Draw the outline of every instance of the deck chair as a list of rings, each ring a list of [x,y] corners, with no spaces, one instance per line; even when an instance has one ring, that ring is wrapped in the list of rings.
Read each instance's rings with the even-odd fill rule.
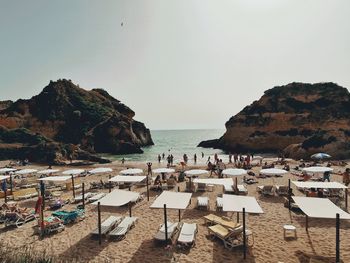
[[[223,198],[221,197],[217,197],[216,200],[216,210],[218,211],[222,211],[223,207]]]
[[[196,235],[198,231],[198,228],[196,223],[188,224],[190,223],[183,223],[177,240],[177,245],[182,248],[187,248],[194,247],[195,245]]]
[[[198,183],[198,186],[197,191],[206,191],[206,184],[204,183]]]
[[[258,192],[264,195],[268,195],[272,196],[274,195],[273,192],[273,186],[271,185],[266,185],[264,186],[258,186],[257,189]]]
[[[99,193],[95,195],[88,198],[88,202],[93,202],[97,201],[102,198],[107,194],[104,193]]]
[[[209,210],[209,201],[208,197],[197,197],[197,208],[199,209],[204,208],[205,210]]]
[[[107,235],[108,231],[109,232],[121,221],[122,217],[110,216],[108,218],[101,223],[101,234],[103,235]],[[99,229],[97,228],[90,233],[93,235],[99,235]]]
[[[240,224],[233,221],[230,218],[217,216],[213,214],[209,214],[209,215],[203,217],[206,225],[207,224],[209,223],[212,224],[219,224],[225,227],[230,229],[234,229],[238,227],[236,226],[240,226]]]
[[[233,229],[228,229],[225,227],[219,224],[216,225],[208,227],[208,230],[209,234],[213,236],[213,238],[218,238],[223,241],[225,248],[230,249],[243,245],[243,234],[242,236],[243,231],[243,227],[244,226],[240,225]]]
[[[82,202],[83,198],[82,194],[80,195],[79,195],[74,198],[74,202],[77,203]],[[86,195],[84,197],[86,201],[87,199],[92,197],[92,196],[96,195],[96,194],[89,192],[84,194]]]
[[[237,186],[238,190],[238,194],[240,194],[247,195],[248,193],[248,192],[247,188],[243,185],[239,185]]]
[[[35,214],[31,213],[27,213],[11,212],[7,212],[5,215],[5,220],[4,222],[6,227],[11,226],[16,226],[17,228],[26,223],[35,219],[36,219]]]
[[[172,238],[179,229],[178,228],[179,224],[177,223],[167,222],[167,228],[168,240]],[[165,226],[164,224],[160,226],[160,228],[156,234],[154,238],[158,241],[165,241]]]
[[[125,217],[117,227],[112,230],[109,234],[109,237],[118,240],[124,239],[129,230],[134,227],[135,223],[136,222],[138,218],[136,217]]]
[[[287,196],[288,194],[288,186],[285,186],[277,185],[275,186],[277,195],[282,196]]]

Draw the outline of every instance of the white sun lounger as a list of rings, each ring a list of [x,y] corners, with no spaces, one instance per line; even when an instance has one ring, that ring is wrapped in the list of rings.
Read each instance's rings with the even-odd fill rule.
[[[200,208],[205,208],[207,211],[209,208],[209,201],[208,197],[197,197],[197,207]]]
[[[125,237],[127,233],[135,224],[138,218],[136,217],[125,217],[120,224],[109,233],[109,236],[115,238],[119,240],[125,238]]]
[[[105,193],[98,193],[100,194],[92,195],[94,196],[88,198],[89,203],[90,202],[93,202],[97,201],[106,195]]]
[[[104,235],[105,235],[114,228],[116,224],[117,224],[121,221],[122,217],[110,216],[108,218],[101,223],[101,234]],[[99,229],[97,228],[90,233],[93,235],[98,235],[99,233]]]
[[[183,223],[179,236],[177,240],[177,244],[180,246],[185,247],[193,247],[195,244],[196,235],[198,231],[196,223],[188,224],[190,223]]]
[[[168,240],[172,238],[178,229],[178,223],[167,222],[167,226]],[[163,223],[155,236],[155,239],[161,241],[165,241],[165,226]]]
[[[82,193],[81,195],[79,195],[74,198],[74,202],[81,202],[83,199]],[[96,194],[89,192],[87,193],[85,193],[85,199],[86,201],[89,197],[90,198]]]
[[[216,209],[217,211],[221,211],[223,207],[223,198],[221,197],[217,197],[216,200]]]

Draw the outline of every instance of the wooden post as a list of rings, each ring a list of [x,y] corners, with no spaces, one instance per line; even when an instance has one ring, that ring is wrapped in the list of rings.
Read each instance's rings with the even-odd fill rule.
[[[190,175],[189,180],[189,187],[191,193],[192,191],[192,179],[191,181],[192,177]]]
[[[164,219],[165,235],[165,240],[167,245],[168,241],[168,234],[167,229],[168,231],[167,224],[167,217],[166,204],[164,204]]]
[[[10,186],[11,194],[13,194],[13,182],[11,172],[9,176],[10,176]]]
[[[346,187],[345,192],[345,201],[346,211],[348,211],[348,190]]]
[[[97,205],[98,211],[98,225],[99,241],[99,245],[101,245],[102,241],[101,226],[101,215],[100,206],[100,202],[98,202],[98,207]]]
[[[146,177],[146,181],[147,195],[147,201],[149,201],[149,179],[147,174]]]
[[[309,220],[308,215],[306,215],[306,231],[308,231],[308,226]]]
[[[340,263],[340,217],[338,212],[336,215],[336,263]]]
[[[235,191],[238,196],[239,191],[238,193],[238,180],[236,175],[235,180]]]
[[[45,208],[45,186],[44,181],[40,181],[40,192],[42,199],[42,210],[46,209]]]
[[[131,191],[131,186],[130,187],[129,185],[128,190]]]
[[[82,197],[83,205],[83,209],[85,209],[85,184],[83,181],[82,186]]]
[[[44,200],[44,196],[42,196],[42,201],[40,209],[40,234],[42,238],[44,235],[44,211],[45,207]]]
[[[7,186],[5,186],[3,190],[4,190],[4,202],[7,203]],[[6,185],[6,182],[5,183]]]
[[[128,203],[129,209],[129,217],[132,217],[132,207],[131,202]]]
[[[111,193],[112,183],[110,180],[109,182],[108,180],[109,186],[108,184],[109,188],[109,193]],[[109,180],[111,179],[111,175],[109,175]]]
[[[239,212],[237,212],[237,223],[239,223]]]
[[[246,259],[246,248],[247,244],[246,243],[246,223],[245,212],[245,208],[243,208],[243,251],[244,259]]]
[[[291,181],[292,180],[288,179],[288,207],[290,211],[291,209]]]
[[[74,177],[75,176],[71,175],[72,184],[73,198],[75,198],[75,188],[74,181]]]

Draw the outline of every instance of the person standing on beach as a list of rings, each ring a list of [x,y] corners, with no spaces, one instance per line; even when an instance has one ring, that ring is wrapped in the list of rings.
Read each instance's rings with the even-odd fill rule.
[[[210,156],[208,156],[207,163],[207,164],[211,163],[210,160]]]
[[[165,159],[165,153],[162,154],[162,159]]]
[[[159,153],[158,157],[158,161],[160,164],[161,160],[161,157]]]
[[[226,167],[221,158],[219,161],[218,159],[217,167],[218,165],[218,170],[219,178],[220,178],[224,177],[222,175],[222,172],[225,168],[226,170]]]
[[[148,174],[146,175],[152,175],[152,163],[150,162],[147,163],[148,170]]]
[[[202,151],[201,155],[203,159],[204,157],[204,153]]]
[[[196,165],[197,161],[197,156],[198,155],[194,154],[194,162]]]
[[[234,156],[234,164],[237,165],[238,157],[237,153],[235,153]]]
[[[229,163],[232,163],[232,155],[233,154],[229,153]]]
[[[170,161],[171,167],[173,165],[174,157],[171,153],[170,157]]]
[[[216,152],[214,155],[214,163],[217,164],[218,164],[218,156]]]
[[[122,158],[121,163],[124,164],[125,162],[125,158]]]
[[[343,183],[347,186],[349,185],[350,181],[350,168],[346,168],[345,172],[343,174]]]
[[[183,157],[184,162],[187,164],[188,160],[188,158],[187,154],[184,154]]]
[[[168,155],[167,160],[167,167],[169,168],[171,164],[171,159],[170,155]]]

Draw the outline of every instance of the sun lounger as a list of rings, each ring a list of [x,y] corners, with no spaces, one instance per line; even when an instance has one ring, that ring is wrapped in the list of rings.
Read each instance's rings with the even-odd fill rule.
[[[11,212],[7,212],[5,215],[5,220],[4,222],[6,227],[10,226],[14,226],[18,227],[26,223],[35,219],[35,214],[31,213],[25,213]]]
[[[178,223],[167,222],[167,226],[168,240],[172,238],[178,230]],[[165,241],[165,226],[163,223],[155,236],[155,240],[161,241]]]
[[[217,197],[216,200],[216,210],[218,211],[222,211],[223,207],[223,198],[221,197]]]
[[[277,195],[281,196],[285,196],[288,195],[288,186],[283,186],[277,185],[275,186]]]
[[[248,192],[247,188],[243,185],[239,185],[237,186],[238,188],[238,194],[240,194],[247,195],[248,193]]]
[[[195,223],[190,224],[188,223],[183,223],[177,240],[177,245],[183,248],[187,248],[192,247],[195,245],[196,235],[198,231],[197,224]]]
[[[233,229],[240,225],[240,224],[235,222],[228,218],[224,217],[220,217],[213,214],[209,214],[209,215],[203,217],[205,221],[205,224],[209,223],[212,224],[219,224],[227,228],[232,229]]]
[[[78,210],[68,211],[61,211],[53,212],[52,215],[57,217],[61,219],[65,225],[67,224],[76,222],[81,220],[85,218],[85,211],[81,209],[76,209]]]
[[[93,202],[97,201],[102,198],[107,194],[103,193],[99,193],[97,194],[92,196],[88,198],[88,202]]]
[[[216,225],[208,227],[209,234],[213,236],[214,237],[218,238],[223,241],[225,248],[230,249],[243,245],[243,234],[242,236],[243,231],[243,227],[244,226],[240,225],[233,229],[229,229],[219,224]]]
[[[224,189],[224,193],[229,194],[233,194],[237,191],[235,191],[235,187],[232,185],[225,184],[223,185]]]
[[[208,197],[197,197],[197,206],[200,210],[200,208],[205,208],[203,209],[209,210],[209,201]]]
[[[43,230],[41,228],[41,224],[40,220],[38,220],[38,224],[34,227],[35,233],[46,235],[48,235],[55,232],[57,233],[64,230],[65,228],[62,221],[59,218],[52,216],[48,217],[45,217],[44,219]]]
[[[13,192],[13,196],[14,200],[18,200],[29,199],[38,196],[38,193],[36,189],[34,188],[27,188],[25,189],[21,189]]]
[[[110,216],[108,218],[101,223],[101,234],[104,235],[108,234],[122,219],[122,217]],[[90,233],[93,235],[99,235],[99,229],[97,228]]]
[[[125,217],[120,224],[109,233],[109,237],[119,240],[123,239],[131,228],[134,227],[135,223],[136,222],[138,218],[136,217]]]
[[[273,186],[271,185],[266,185],[264,186],[258,186],[257,189],[258,192],[264,195],[269,195],[273,196],[274,195],[273,192]]]
[[[83,198],[83,197],[82,193],[81,195],[79,195],[74,198],[74,202],[77,203],[82,202]],[[84,194],[86,195],[84,196],[85,200],[86,200],[94,196],[95,195],[97,194],[89,192]]]

